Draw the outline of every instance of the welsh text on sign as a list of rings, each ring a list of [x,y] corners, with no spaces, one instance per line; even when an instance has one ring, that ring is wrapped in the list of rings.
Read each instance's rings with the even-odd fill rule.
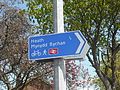
[[[86,39],[84,37],[80,31],[75,31],[73,32],[60,33],[56,34],[50,34],[39,36],[33,36],[29,37],[28,42],[28,56],[30,60],[40,60],[44,59],[59,58],[63,58],[67,56],[80,55],[82,55],[83,52],[81,52],[86,50],[84,50],[87,43]]]

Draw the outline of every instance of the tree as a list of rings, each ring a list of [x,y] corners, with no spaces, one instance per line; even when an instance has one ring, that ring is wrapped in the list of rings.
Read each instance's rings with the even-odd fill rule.
[[[34,0],[28,1],[30,0],[25,0],[27,4],[28,8],[29,9],[25,11],[29,14],[29,16],[30,20],[34,23],[37,23],[37,26],[34,27],[36,27],[33,31],[34,34],[39,33],[39,34],[52,33],[53,31],[53,7],[52,0],[44,0],[46,1],[40,0]],[[79,72],[80,67],[77,65],[76,64],[74,61],[68,61],[67,63],[66,61],[67,73],[67,84],[69,89],[72,90],[73,87],[74,89],[74,87],[82,85],[82,83],[81,83],[77,80],[78,78],[77,76]],[[73,71],[72,72],[72,73],[69,72]],[[75,83],[78,82],[80,83]]]
[[[64,0],[64,12],[65,26],[65,30],[67,31],[80,30],[85,36],[91,48],[88,54],[87,55],[88,59],[92,65],[95,69],[97,74],[104,85],[106,90],[116,90],[117,88],[116,65],[117,61],[116,56],[117,58],[117,54],[120,49],[120,37],[119,39],[120,31],[120,19],[119,21],[120,15],[120,1],[118,0],[88,0],[79,0],[81,1],[75,0]],[[49,2],[52,0],[46,0],[45,2],[41,0],[31,0],[28,4],[28,12],[38,20],[38,26],[43,26],[42,30],[43,29],[47,31],[49,31],[45,28],[46,24],[49,28],[49,22],[52,22],[51,18],[49,18],[52,14],[52,2]],[[102,69],[101,64],[105,66],[104,72]],[[111,72],[112,73],[108,73],[108,68]],[[51,29],[53,28],[51,25]]]
[[[51,79],[53,79],[53,75],[52,62],[32,62],[28,60],[27,55],[27,38],[30,33],[31,27],[26,17],[23,12],[23,11],[20,10],[1,2],[0,5],[2,13],[1,14],[0,27],[1,25],[0,32],[0,70],[0,81],[1,86],[6,86],[3,88],[10,90],[22,90],[25,86],[26,88],[27,84],[37,78],[37,80],[39,79],[45,81],[50,82]],[[74,68],[77,68],[76,71],[80,68],[75,64],[73,63],[68,63],[66,64],[70,66],[68,67],[74,66]],[[77,72],[70,78],[76,79],[77,77],[78,72]],[[68,69],[73,71],[73,68],[70,69]],[[37,33],[33,31],[32,33]],[[49,33],[50,33],[50,31],[46,31]],[[70,75],[71,74],[67,75],[70,76]],[[43,32],[45,33],[44,30]],[[75,85],[77,84],[76,82]]]
[[[21,10],[17,9],[6,4],[2,2],[0,2],[0,11],[1,9],[0,16],[0,84],[1,88],[3,88],[9,90],[22,90],[25,86],[28,83],[38,77],[40,79],[44,81],[45,81],[49,80],[47,78],[53,77],[52,76],[53,71],[51,69],[52,65],[49,61],[49,63],[43,63],[45,62],[40,63],[34,62],[29,61],[27,57],[27,38],[30,33],[31,26],[28,21],[24,13],[21,12]]]
[[[117,85],[116,90],[119,90],[120,88],[120,81],[119,76],[120,78],[120,72],[119,67],[120,69],[120,64],[119,59],[120,61],[120,54],[119,56],[120,53],[118,53],[117,57],[115,58],[117,58],[116,63],[117,61],[116,65],[116,69],[115,74],[116,72],[116,79],[117,77],[116,81]],[[102,90],[106,89],[105,88],[102,82],[99,78],[95,79],[94,81],[98,86],[99,84],[99,86],[101,89]],[[105,65],[103,63],[102,68],[102,70],[105,71]],[[107,70],[109,71],[107,71],[109,75],[112,73],[110,69]],[[109,62],[108,61],[108,63],[109,63]]]
[[[30,21],[34,22],[32,23],[36,23],[38,24],[34,26],[36,27],[33,29],[34,34],[40,34],[53,33],[53,12],[52,14],[53,8],[52,9],[53,6],[51,1],[53,0],[43,0],[45,1],[41,0],[34,0],[28,1],[30,0],[25,0],[27,4],[28,8],[27,12],[28,12],[29,17]]]
[[[86,37],[86,38],[89,43],[91,47],[90,53],[87,55],[89,60],[94,68],[95,68],[97,74],[105,86],[106,90],[114,90],[117,88],[116,79],[116,63],[117,61],[116,56],[118,52],[120,49],[120,45],[118,40],[119,40],[118,36],[120,32],[119,31],[120,27],[119,18],[120,10],[119,5],[120,7],[120,2],[116,0],[114,2],[110,0],[103,1],[99,0],[97,0],[81,1],[79,2],[76,0],[73,1],[71,0],[70,3],[66,3],[65,8],[67,16],[66,20],[66,24],[67,24],[69,28],[65,28],[69,30],[71,29],[74,30],[78,29],[82,31]],[[105,66],[105,71],[102,71],[101,66],[101,61]],[[111,70],[111,74],[110,74],[106,71],[109,69]],[[67,9],[71,10],[70,11],[69,13]],[[90,54],[91,52],[91,56]]]
[[[67,67],[66,71],[67,75],[66,73],[67,81],[67,85],[69,89],[67,90],[79,90],[79,88],[84,89],[85,88],[89,89],[91,86],[94,87],[94,83],[92,81],[93,78],[90,74],[87,67],[86,69],[82,63],[82,61],[79,61],[81,62],[73,60],[68,61],[70,60],[66,61],[66,69]],[[77,63],[80,62],[78,63],[80,64],[75,64]]]

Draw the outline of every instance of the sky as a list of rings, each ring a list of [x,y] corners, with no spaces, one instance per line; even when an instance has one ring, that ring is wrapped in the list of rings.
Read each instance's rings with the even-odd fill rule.
[[[94,69],[91,65],[87,58],[87,57],[82,61],[82,65],[87,69],[88,69],[90,76],[94,77],[96,74]],[[26,9],[26,5],[24,4],[15,4],[15,7],[17,7],[21,9]],[[84,89],[79,87],[78,90],[94,90],[93,87],[88,88],[90,89],[84,88]],[[0,90],[2,90],[1,88]]]
[[[95,70],[91,65],[87,58],[87,57],[82,61],[82,65],[87,69],[88,69],[90,76],[94,77],[95,76],[96,76]],[[27,9],[26,4],[16,4],[16,7],[19,7],[21,9],[26,9],[26,7]],[[94,90],[93,89],[91,86],[92,89],[88,89],[90,90]],[[86,90],[85,88],[84,90]],[[79,88],[79,90],[80,90],[80,89]]]
[[[92,64],[88,61],[87,56],[84,60],[83,62],[82,60],[82,66],[83,64],[85,68],[88,68],[88,70],[91,76],[95,76],[96,75],[95,70],[91,65]]]

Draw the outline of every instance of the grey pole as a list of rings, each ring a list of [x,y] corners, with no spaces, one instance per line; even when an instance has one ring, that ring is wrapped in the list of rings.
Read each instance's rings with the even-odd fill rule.
[[[54,62],[54,86],[55,84],[54,89],[55,90],[66,90],[66,72],[65,63],[64,59],[60,58],[59,59],[55,59]],[[63,12],[63,0],[53,0],[54,12],[54,32],[57,33],[63,33],[64,31],[64,27]]]

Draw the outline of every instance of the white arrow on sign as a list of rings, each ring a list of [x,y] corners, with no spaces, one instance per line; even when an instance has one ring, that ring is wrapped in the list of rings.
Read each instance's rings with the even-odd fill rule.
[[[57,58],[61,58],[74,56],[76,55],[81,57],[79,58],[83,58],[86,53],[87,53],[88,49],[87,49],[89,45],[88,45],[86,40],[80,31],[76,31],[72,32],[69,32],[56,34],[36,36],[33,36],[29,37],[28,42],[28,56],[30,60],[37,60],[46,59]],[[56,50],[56,53],[51,53],[51,50]]]
[[[84,37],[81,32],[78,33],[78,32],[73,33],[75,34],[75,35],[79,41],[80,43],[75,53],[79,55],[73,55],[73,56],[65,57],[64,59],[68,59],[69,60],[70,59],[71,60],[71,59],[84,59],[86,55],[87,52],[87,53],[90,47],[87,42],[86,39]],[[83,48],[81,52],[81,48]],[[84,43],[86,44],[84,45]],[[79,54],[80,52],[81,54]],[[81,37],[81,36],[83,36]],[[72,38],[70,37],[70,38]],[[81,36],[80,35],[81,35]],[[85,40],[85,41],[84,40]],[[85,41],[86,41],[86,42]],[[84,47],[83,46],[84,46]]]
[[[76,54],[80,53],[81,47],[83,46],[84,42],[83,38],[82,38],[78,32],[75,33],[75,34],[79,41],[80,41],[80,45],[78,47],[76,51]],[[82,35],[82,34],[81,33],[81,35]]]

